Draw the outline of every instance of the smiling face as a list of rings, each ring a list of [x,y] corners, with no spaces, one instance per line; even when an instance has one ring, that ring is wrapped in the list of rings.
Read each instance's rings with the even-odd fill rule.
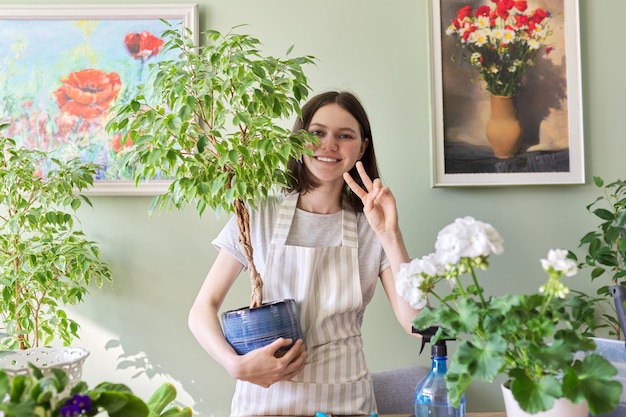
[[[309,172],[320,184],[336,184],[342,187],[344,181],[342,176],[344,172],[348,172],[362,156],[368,144],[368,139],[362,137],[361,131],[358,121],[346,110],[337,104],[333,103],[320,107],[313,116],[307,130],[318,137],[319,143],[313,149],[315,153],[311,156],[305,155],[304,163]]]

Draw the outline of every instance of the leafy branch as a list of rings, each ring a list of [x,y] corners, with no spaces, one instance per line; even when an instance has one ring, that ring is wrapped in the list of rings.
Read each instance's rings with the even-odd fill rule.
[[[260,306],[262,281],[254,265],[250,240],[248,209],[277,189],[288,184],[287,162],[292,158],[301,159],[302,154],[310,152],[306,147],[317,139],[306,132],[293,132],[280,126],[277,121],[300,113],[299,102],[308,96],[310,88],[302,67],[315,61],[312,56],[290,57],[291,47],[284,58],[261,55],[259,39],[231,31],[223,35],[211,29],[200,34],[204,44],[196,45],[188,29],[173,26],[164,20],[168,28],[164,33],[164,51],[176,51],[177,60],[163,60],[150,66],[148,80],[137,96],[113,109],[113,116],[107,126],[108,132],[124,134],[133,145],[124,156],[125,163],[136,168],[135,182],[153,177],[158,171],[172,181],[165,193],[155,198],[150,209],[173,207],[179,209],[193,203],[200,215],[208,208],[234,214],[238,221],[241,242],[246,256],[251,277],[252,294],[251,307]]]

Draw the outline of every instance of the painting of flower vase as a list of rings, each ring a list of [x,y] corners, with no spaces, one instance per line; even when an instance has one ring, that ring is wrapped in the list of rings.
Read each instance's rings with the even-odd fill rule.
[[[578,5],[576,0],[465,0],[455,1],[430,0],[433,36],[433,98],[435,133],[433,151],[434,185],[486,185],[552,183],[578,183],[584,181],[582,144],[580,80],[578,76]]]

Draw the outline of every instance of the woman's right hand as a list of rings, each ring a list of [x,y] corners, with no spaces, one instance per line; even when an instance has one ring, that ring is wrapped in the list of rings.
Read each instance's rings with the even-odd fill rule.
[[[289,346],[292,343],[290,339],[280,338],[265,347],[256,349],[242,356],[236,371],[232,376],[237,379],[249,382],[266,388],[279,381],[285,381],[290,380],[299,373],[301,372],[305,365],[306,353],[302,339],[297,340],[293,346],[280,357],[275,356],[275,352],[281,348]]]

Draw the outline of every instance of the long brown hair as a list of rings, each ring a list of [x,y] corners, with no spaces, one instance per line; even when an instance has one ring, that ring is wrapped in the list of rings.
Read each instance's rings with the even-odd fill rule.
[[[366,172],[372,180],[379,177],[378,169],[375,155],[373,139],[369,120],[366,112],[359,100],[352,93],[346,92],[329,91],[312,97],[302,108],[302,117],[297,119],[291,131],[298,132],[308,129],[314,114],[322,107],[329,104],[337,104],[350,113],[358,121],[362,140],[370,139],[361,160]],[[292,158],[288,163],[287,167],[290,173],[290,183],[286,191],[297,191],[304,194],[320,185],[310,175],[304,164],[300,161]],[[345,184],[343,192],[350,200],[357,211],[363,211],[363,205],[359,197]],[[348,172],[361,187],[365,188],[355,167]]]

